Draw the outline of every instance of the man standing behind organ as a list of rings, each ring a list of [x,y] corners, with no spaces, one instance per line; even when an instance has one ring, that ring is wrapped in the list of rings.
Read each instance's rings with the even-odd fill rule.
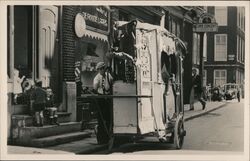
[[[108,143],[109,139],[109,133],[112,127],[111,126],[112,119],[111,108],[111,99],[109,98],[98,98],[98,104],[99,108],[98,117],[98,122],[97,135],[97,140],[99,144],[103,144]],[[110,73],[109,73],[105,70],[107,69],[105,63],[103,62],[99,62],[98,64],[97,62],[96,69],[98,70],[98,74],[95,77],[93,83],[94,92],[100,95],[108,95],[112,94],[112,88],[113,78]]]

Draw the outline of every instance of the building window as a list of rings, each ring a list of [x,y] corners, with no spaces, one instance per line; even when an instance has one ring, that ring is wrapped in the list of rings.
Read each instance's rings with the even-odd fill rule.
[[[221,86],[226,83],[226,81],[227,75],[226,70],[215,70],[214,73],[214,86]]]
[[[215,61],[227,61],[227,34],[216,34],[215,37],[215,53],[214,51],[215,55]]]
[[[240,16],[241,14],[240,13],[241,7],[238,7],[237,10],[237,26],[240,27]]]
[[[227,26],[227,7],[215,7],[215,16],[216,22],[217,22],[219,26]]]
[[[237,26],[243,31],[245,31],[245,8],[243,7],[238,7],[237,10]]]

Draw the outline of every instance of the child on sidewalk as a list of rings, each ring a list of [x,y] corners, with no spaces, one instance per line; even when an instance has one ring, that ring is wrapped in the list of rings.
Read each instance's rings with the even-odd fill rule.
[[[26,76],[22,76],[22,78],[19,77],[19,70],[15,69],[14,70],[14,79],[13,77],[14,83],[14,91],[13,89],[14,97],[14,104],[17,104],[17,100],[18,96],[21,96],[19,95],[23,92],[22,89],[21,83],[22,83],[25,77]]]
[[[43,88],[42,90],[42,81],[38,80],[35,83],[35,87],[31,93],[31,106],[34,112],[35,121],[34,125],[37,126],[43,126],[44,117],[43,116],[43,110],[45,109],[46,97],[46,92]]]
[[[49,123],[52,125],[54,125],[55,124],[59,126],[60,125],[57,121],[58,115],[56,114],[57,110],[57,109],[54,105],[54,96],[52,90],[53,89],[47,88],[46,93],[47,91],[46,102],[46,108],[45,110],[47,115],[49,119]]]

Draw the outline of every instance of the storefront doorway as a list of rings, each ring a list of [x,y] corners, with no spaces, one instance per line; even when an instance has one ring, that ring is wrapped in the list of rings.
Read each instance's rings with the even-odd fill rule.
[[[55,95],[55,99],[57,102],[60,98],[61,93],[60,90],[61,85],[60,76],[60,67],[59,46],[59,8],[56,6],[39,6],[39,33],[38,40],[39,44],[38,55],[38,68],[37,75],[42,81],[42,86],[46,88],[51,88]]]
[[[13,36],[14,42],[10,48],[14,47],[13,48],[13,66],[14,73],[19,72],[18,76],[19,78],[26,77],[18,84],[13,84],[14,88],[18,86],[22,86],[22,93],[26,93],[25,88],[28,84],[33,82],[37,79],[41,79],[43,83],[42,86],[45,88],[51,88],[55,95],[55,102],[61,102],[62,96],[62,86],[61,75],[59,47],[59,32],[58,28],[59,24],[59,7],[55,6],[14,6],[13,16],[14,28]],[[24,104],[27,103],[22,101],[17,104]]]

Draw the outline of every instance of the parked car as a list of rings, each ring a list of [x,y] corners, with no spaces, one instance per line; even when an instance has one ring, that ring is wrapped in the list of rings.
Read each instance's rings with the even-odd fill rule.
[[[214,87],[212,90],[212,95],[211,100],[214,101],[222,101],[223,97],[224,96],[222,91],[221,91],[219,87]]]
[[[226,100],[230,100],[238,98],[237,97],[237,93],[239,89],[239,85],[237,84],[232,83],[228,83],[223,85],[224,93],[224,97]]]

